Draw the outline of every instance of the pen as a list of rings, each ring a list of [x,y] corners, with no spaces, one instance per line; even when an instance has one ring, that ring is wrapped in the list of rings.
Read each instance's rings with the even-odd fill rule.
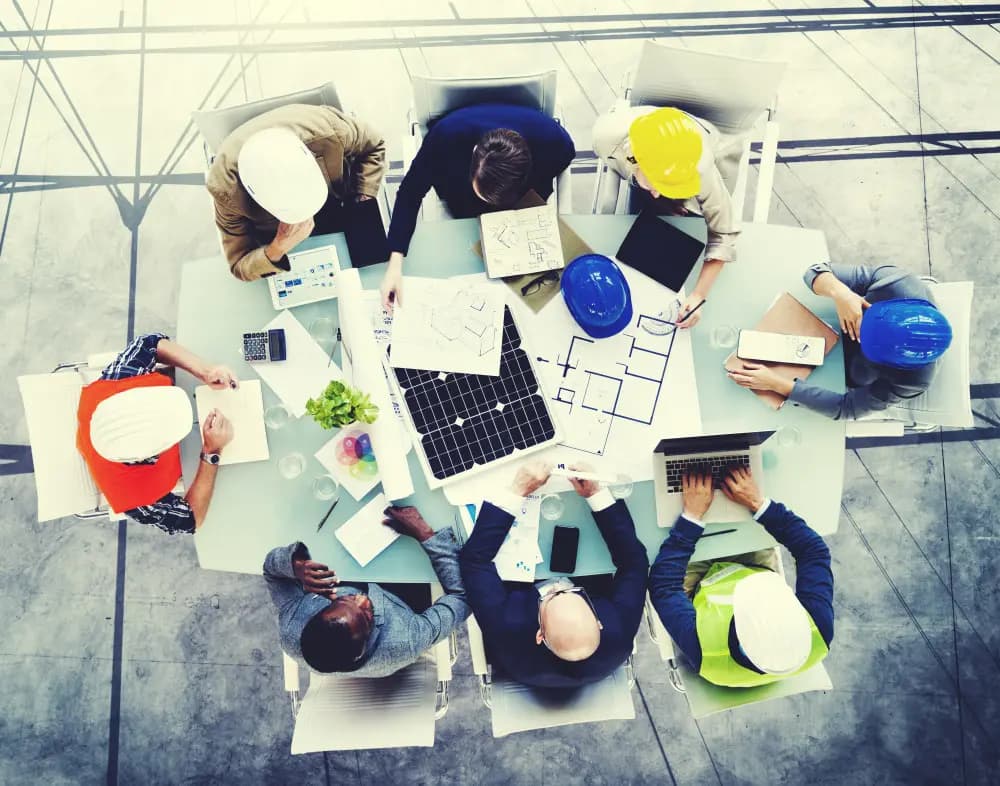
[[[550,475],[569,478],[576,478],[582,480],[587,480],[596,482],[613,483],[619,482],[617,476],[612,477],[595,473],[574,470],[568,469],[564,464],[557,464],[551,471]]]
[[[719,535],[732,533],[737,532],[737,529],[734,528],[730,529],[726,529],[700,535],[700,538],[704,538]]]
[[[328,368],[332,363],[332,358],[337,346],[341,340],[341,331],[338,326],[336,337],[336,339],[331,348],[328,361]]]
[[[322,528],[333,511],[339,502],[339,496],[333,503],[323,518],[320,522],[317,528],[318,533]]]
[[[682,316],[683,317],[677,321],[683,321],[687,319],[703,306],[707,301],[705,298],[699,304]],[[668,322],[667,324],[676,326],[677,322]]]

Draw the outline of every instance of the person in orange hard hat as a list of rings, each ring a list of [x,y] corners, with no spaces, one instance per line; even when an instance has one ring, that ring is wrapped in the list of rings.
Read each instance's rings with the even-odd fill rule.
[[[736,242],[740,229],[726,180],[735,180],[743,139],[722,134],[710,123],[673,107],[619,106],[598,118],[593,129],[593,148],[598,157],[632,186],[631,208],[650,203],[659,214],[702,215],[707,222],[708,236],[704,265],[695,286],[682,306],[678,327],[691,327],[698,321],[703,310],[694,311],[704,300],[724,265],[736,260]]]

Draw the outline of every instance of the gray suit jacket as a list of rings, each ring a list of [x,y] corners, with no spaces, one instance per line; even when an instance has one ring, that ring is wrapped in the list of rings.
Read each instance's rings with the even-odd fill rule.
[[[800,404],[835,419],[854,419],[885,409],[891,405],[920,395],[928,388],[936,370],[936,364],[913,370],[897,369],[873,363],[863,356],[857,343],[844,336],[844,352],[848,391],[842,394],[797,379],[788,400],[795,404]],[[935,302],[926,284],[914,275],[895,266],[888,265],[876,267],[836,265],[821,263],[810,267],[803,276],[806,284],[811,290],[815,277],[829,271],[853,291],[865,297],[870,303],[901,298],[915,298]]]
[[[414,662],[431,646],[445,639],[468,617],[470,610],[466,602],[458,561],[459,547],[449,526],[437,532],[422,545],[446,594],[421,614],[416,614],[404,601],[370,581],[368,594],[373,606],[375,622],[365,658],[360,668],[346,674],[356,677],[385,677]],[[267,555],[263,569],[272,600],[278,612],[279,634],[282,648],[290,655],[301,658],[301,634],[307,623],[331,603],[327,598],[303,590],[293,571],[292,560],[294,554],[300,547],[307,556],[308,551],[304,544],[298,542],[276,548]],[[340,596],[357,591],[346,586],[337,589]]]

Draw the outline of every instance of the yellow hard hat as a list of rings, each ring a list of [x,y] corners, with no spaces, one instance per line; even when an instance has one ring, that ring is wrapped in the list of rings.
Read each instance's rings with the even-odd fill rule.
[[[678,108],[669,107],[655,110],[634,120],[629,129],[629,139],[633,156],[639,168],[657,192],[668,198],[685,199],[697,195],[700,191],[700,178],[697,167],[702,154],[702,138],[693,120]]]

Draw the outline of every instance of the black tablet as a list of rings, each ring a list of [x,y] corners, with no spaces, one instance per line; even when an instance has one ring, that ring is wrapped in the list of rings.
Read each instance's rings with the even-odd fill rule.
[[[679,291],[705,248],[704,243],[665,221],[648,208],[638,214],[616,255],[618,260],[641,272],[675,292]]]
[[[345,234],[353,268],[359,268],[383,262],[388,259],[389,253],[385,230],[378,204],[377,197],[359,202],[349,201],[344,204],[345,220]]]

